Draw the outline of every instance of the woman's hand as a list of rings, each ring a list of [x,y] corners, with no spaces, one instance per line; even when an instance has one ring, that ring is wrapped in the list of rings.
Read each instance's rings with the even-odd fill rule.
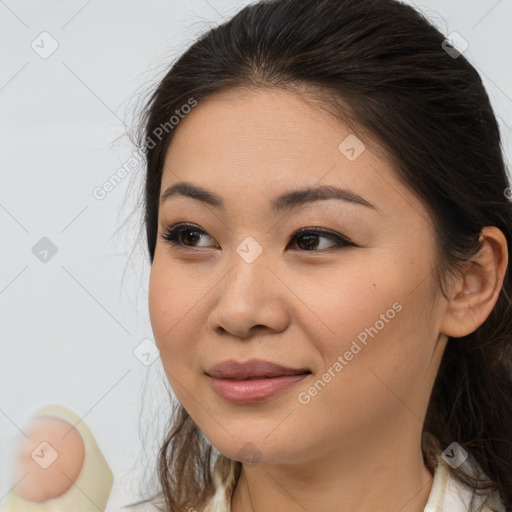
[[[69,489],[78,477],[83,466],[85,454],[84,442],[79,432],[74,426],[60,418],[53,416],[35,418],[27,433],[27,437],[18,452],[16,471],[16,479],[18,483],[15,487],[18,494],[24,499],[38,502],[59,496]]]

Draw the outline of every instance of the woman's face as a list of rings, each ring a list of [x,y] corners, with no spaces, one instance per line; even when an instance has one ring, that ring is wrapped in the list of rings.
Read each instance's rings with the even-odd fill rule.
[[[382,446],[417,443],[430,394],[447,337],[439,332],[443,313],[434,278],[434,238],[429,216],[417,198],[400,184],[391,167],[371,148],[363,145],[342,122],[290,92],[240,89],[226,91],[201,102],[179,125],[166,155],[160,193],[184,181],[217,196],[223,207],[176,192],[159,205],[158,236],[149,287],[149,312],[155,338],[168,379],[176,396],[214,447],[229,458],[250,462],[296,463],[340,453],[347,457],[379,451]],[[223,381],[229,395],[218,394],[208,373],[217,363],[232,359],[243,363],[255,357],[293,369],[310,371],[301,377],[272,379],[287,386],[267,397],[253,391],[273,383]],[[346,189],[345,199],[318,193],[297,194],[277,202],[277,198],[299,190],[322,187]],[[183,245],[171,245],[161,235],[179,223],[193,224],[174,241]]]

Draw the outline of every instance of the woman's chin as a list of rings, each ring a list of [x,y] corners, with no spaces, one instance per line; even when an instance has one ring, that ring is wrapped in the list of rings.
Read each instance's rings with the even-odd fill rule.
[[[262,434],[259,438],[256,436],[251,437],[247,435],[247,428],[246,431],[238,433],[230,431],[234,437],[225,437],[221,440],[217,439],[209,439],[210,442],[218,452],[229,459],[241,462],[245,465],[262,464],[290,463],[294,447],[292,445],[288,446],[283,445],[284,439],[275,438],[272,441],[266,438],[267,434]]]

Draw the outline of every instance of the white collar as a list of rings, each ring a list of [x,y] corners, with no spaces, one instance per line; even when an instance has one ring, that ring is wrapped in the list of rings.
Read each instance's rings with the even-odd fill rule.
[[[423,512],[468,512],[471,499],[473,495],[473,489],[456,479],[452,471],[451,467],[442,455],[443,451],[437,438],[428,432],[424,432],[422,438],[422,446],[424,454],[430,458],[436,466],[431,490],[425,507]],[[474,499],[475,510],[483,512],[492,512],[491,505],[501,512],[507,512],[503,504],[496,495],[489,497],[485,505],[482,504],[485,500],[485,496],[479,496],[475,494]],[[465,471],[475,476],[477,474],[485,476],[485,474],[477,463],[476,460],[469,455],[467,460],[463,463]]]

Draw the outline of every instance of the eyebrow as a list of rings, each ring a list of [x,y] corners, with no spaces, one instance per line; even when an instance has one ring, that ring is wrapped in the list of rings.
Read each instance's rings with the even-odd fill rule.
[[[271,202],[271,207],[273,212],[285,212],[306,204],[322,200],[335,199],[364,206],[378,211],[377,207],[356,193],[351,190],[325,185],[314,187],[304,188],[290,191],[274,198]],[[160,199],[160,205],[173,196],[183,196],[197,200],[224,211],[225,207],[223,199],[218,195],[200,186],[187,182],[178,182],[165,190]]]

